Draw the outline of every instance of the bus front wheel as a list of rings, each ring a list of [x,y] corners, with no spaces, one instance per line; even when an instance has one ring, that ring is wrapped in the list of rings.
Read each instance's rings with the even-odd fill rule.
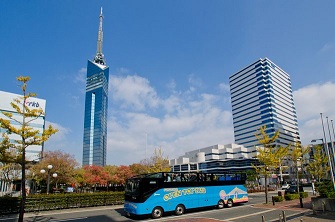
[[[233,206],[233,200],[232,199],[228,199],[227,204],[228,209],[229,208]]]
[[[152,212],[152,218],[156,219],[162,217],[163,215],[163,209],[160,207],[155,207]]]
[[[185,207],[183,205],[179,204],[179,206],[178,204],[175,210],[175,214],[179,216],[180,215],[184,214],[185,210]]]
[[[217,209],[223,209],[224,208],[224,204],[225,204],[223,200],[219,200],[218,203],[217,207],[219,208]]]

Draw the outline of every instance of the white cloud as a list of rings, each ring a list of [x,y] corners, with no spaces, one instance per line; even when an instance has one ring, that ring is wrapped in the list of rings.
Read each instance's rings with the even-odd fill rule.
[[[112,87],[115,87],[112,91],[117,94],[113,98],[111,107],[121,103],[122,107],[120,110],[116,109],[112,111],[111,118],[109,122],[108,141],[108,157],[110,164],[114,164],[118,165],[126,159],[112,155],[116,152],[122,156],[126,156],[128,164],[140,161],[145,158],[145,152],[148,157],[152,155],[155,148],[161,147],[165,155],[171,158],[177,158],[182,155],[187,151],[203,147],[220,143],[226,144],[233,142],[233,133],[231,112],[224,109],[221,105],[221,96],[207,93],[197,93],[193,91],[178,92],[174,91],[165,99],[158,97],[156,91],[149,85],[149,81],[141,77],[136,76],[116,77],[111,78],[113,82]],[[133,91],[129,92],[128,86],[133,86],[134,89],[140,89],[142,97],[134,95]],[[146,100],[154,100],[156,112],[152,112],[150,106],[144,104],[151,104]],[[134,105],[138,109],[133,109]]]
[[[179,91],[174,81],[171,82],[170,94],[165,98],[159,96],[148,80],[137,75],[130,75],[128,69],[123,69],[118,72],[129,73],[125,76],[110,76],[109,116],[108,125],[108,142],[107,163],[113,165],[127,165],[138,162],[146,157],[150,157],[153,153],[155,148],[161,147],[165,156],[171,159],[179,157],[188,151],[216,144],[226,144],[234,142],[232,117],[230,104],[226,103],[228,86],[222,83],[219,88],[225,91],[215,94],[205,92],[201,85],[201,81],[190,81],[190,88],[198,83],[198,87],[193,90]],[[329,116],[330,120],[335,118],[335,82],[326,82],[303,87],[293,92],[297,113],[301,138],[304,144],[308,144],[313,139],[323,138],[320,116],[320,112],[324,113],[324,117]],[[52,123],[60,131],[46,143],[47,148],[57,149],[60,145],[64,148],[71,149],[71,153],[76,152],[76,156],[81,158],[82,144],[72,144],[70,139],[71,131],[65,127]]]
[[[175,80],[173,78],[171,81],[170,79],[170,83],[169,81],[166,86],[168,90],[169,89],[171,91],[175,91],[177,85]]]
[[[76,134],[74,134],[78,132],[74,132],[70,129],[63,126],[59,124],[46,121],[46,128],[50,125],[51,125],[59,131],[57,133],[52,135],[44,144],[44,150],[47,151],[52,151],[59,150],[74,156],[78,162],[80,165],[82,161],[82,138],[80,135],[80,142],[78,142],[78,138],[76,138]]]
[[[323,54],[321,53],[326,53],[333,50],[334,48],[335,50],[335,44],[330,42],[328,43],[327,43],[324,45],[323,46],[319,51],[319,53]]]
[[[188,81],[190,85],[189,92],[193,92],[197,90],[198,89],[202,89],[203,87],[203,82],[200,78],[195,76],[194,74],[190,74],[188,77]]]
[[[310,85],[299,89],[293,92],[298,119],[302,121],[311,120],[309,119],[318,117],[320,113],[324,113],[330,115],[332,114],[335,115],[335,102],[334,104],[335,98],[335,83],[331,82],[325,82],[327,83],[322,83]]]
[[[77,83],[86,83],[86,77],[87,69],[85,68],[81,68],[76,75],[74,79],[74,82]]]
[[[136,110],[144,110],[146,107],[153,108],[157,107],[159,100],[155,91],[150,85],[148,80],[137,75],[133,76],[127,75],[129,76],[124,77],[110,76],[110,86],[109,84],[110,93],[113,99],[118,102],[121,102],[121,106],[124,108],[128,108],[130,107]]]
[[[220,91],[225,92],[231,93],[230,92],[230,88],[229,84],[224,83],[220,83],[219,86]]]
[[[302,141],[306,145],[310,143],[314,139],[318,139],[323,137],[323,131],[322,126],[321,117],[320,113],[323,113],[323,119],[325,128],[327,133],[328,126],[326,121],[326,117],[330,118],[329,119],[329,123],[331,125],[330,120],[334,120],[335,116],[335,93],[335,83],[331,82],[325,82],[327,83],[322,83],[306,86],[297,90],[293,92],[299,125],[299,129]],[[326,134],[328,142],[329,140],[329,134]],[[332,137],[334,138],[332,134],[331,132]]]
[[[50,124],[53,128],[58,129],[58,132],[54,134],[45,142],[45,146],[47,150],[53,150],[60,149],[60,146],[64,147],[64,142],[67,141],[67,137],[71,132],[71,130],[62,126],[59,124],[46,121],[46,128],[48,128]]]

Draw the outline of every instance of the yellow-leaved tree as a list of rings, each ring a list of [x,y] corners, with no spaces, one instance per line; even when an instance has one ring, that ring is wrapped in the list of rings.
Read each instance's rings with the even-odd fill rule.
[[[264,176],[265,182],[265,193],[266,205],[268,202],[268,179],[271,175],[273,173],[279,168],[280,168],[285,157],[287,155],[288,147],[274,147],[274,143],[279,136],[279,130],[275,131],[271,136],[266,133],[266,125],[260,127],[260,129],[255,133],[255,137],[256,137],[260,145],[257,149],[257,156],[256,156],[260,163],[259,165],[254,165],[255,170],[260,176]]]
[[[289,158],[292,162],[296,172],[297,188],[298,194],[299,192],[299,167],[302,168],[304,160],[304,156],[309,152],[309,148],[307,146],[306,148],[302,146],[300,142],[295,142],[295,143],[292,149],[290,149],[289,154]]]
[[[149,158],[151,159],[146,159],[141,161],[141,164],[145,166],[147,172],[145,173],[164,172],[169,172],[170,170],[169,161],[167,157],[165,157],[161,148],[155,148],[154,153],[154,155]]]
[[[328,156],[322,151],[323,149],[323,147],[319,145],[318,145],[314,147],[313,158],[311,158],[311,162],[308,164],[307,169],[307,170],[311,176],[319,182],[320,182],[320,180],[326,177],[329,172],[330,168],[328,164]]]
[[[31,126],[33,121],[45,114],[41,108],[29,108],[27,105],[27,100],[31,97],[36,97],[36,94],[27,92],[27,83],[31,78],[28,76],[20,76],[16,78],[21,84],[22,94],[19,98],[15,98],[10,104],[16,112],[16,116],[11,112],[1,112],[8,119],[0,118],[0,127],[6,131],[2,135],[2,139],[0,143],[1,150],[12,151],[7,157],[9,162],[21,164],[21,182],[22,196],[20,205],[19,222],[23,221],[26,196],[26,191],[25,187],[26,179],[26,160],[25,156],[27,147],[34,145],[41,145],[48,140],[51,135],[55,134],[58,130],[54,128],[50,125],[42,132]],[[15,135],[19,138],[12,141],[8,139],[8,135]]]

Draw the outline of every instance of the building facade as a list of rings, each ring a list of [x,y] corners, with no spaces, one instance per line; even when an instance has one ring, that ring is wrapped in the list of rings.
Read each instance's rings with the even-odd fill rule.
[[[267,58],[260,59],[229,77],[232,109],[235,143],[243,145],[248,148],[259,145],[258,141],[255,136],[256,131],[262,126],[266,125],[266,133],[272,137],[275,131],[280,130],[279,138],[275,142],[274,146],[287,146],[296,142],[300,142],[296,111],[294,104],[291,83],[289,75],[277,65]]]
[[[0,118],[10,120],[11,125],[19,127],[18,123],[13,120],[8,119],[2,112],[7,112],[12,113],[14,119],[21,121],[23,120],[22,115],[18,113],[10,104],[15,99],[19,99],[23,97],[22,95],[10,93],[8,92],[0,91]],[[13,166],[11,168],[11,172],[7,177],[0,169],[0,196],[14,190],[13,189],[13,181],[16,177],[16,179],[21,178],[21,170]],[[26,161],[39,161],[43,154],[44,148],[44,144],[40,145],[31,145],[26,148]],[[45,114],[46,100],[41,99],[34,97],[29,97],[26,102],[26,106],[31,109],[42,109]],[[42,134],[45,128],[45,115],[43,114],[29,123],[29,126],[38,131]],[[19,135],[12,134],[8,135],[11,143],[15,144],[17,140],[23,140]],[[3,138],[3,133],[5,133],[4,129],[0,128],[0,142]],[[16,153],[19,151],[14,148],[12,148],[11,152]],[[0,162],[0,168],[4,164]],[[20,185],[16,188],[20,188]]]
[[[12,113],[14,118],[18,120],[22,120],[22,116],[16,112],[16,110],[9,104],[15,99],[22,98],[22,95],[1,91],[0,92],[0,118],[9,119],[1,113],[3,112],[8,112]],[[39,161],[42,155],[43,149],[44,149],[43,145],[32,145],[26,148],[26,161]],[[35,97],[31,97],[27,99],[26,105],[31,109],[37,109],[41,108],[45,114],[46,100],[40,99]],[[35,130],[39,130],[42,134],[45,128],[45,116],[44,114],[39,117],[28,124]],[[15,140],[20,140],[21,138],[17,135],[9,134],[9,138],[12,143],[15,143]],[[0,140],[2,140],[2,133],[6,131],[0,128],[0,133],[1,135]],[[14,126],[18,124],[15,121],[11,120],[11,124]]]
[[[102,52],[103,35],[102,26],[103,17],[101,8],[98,36],[97,49],[96,55],[92,61],[88,61],[87,68],[86,90],[85,103],[84,125],[83,148],[83,165],[95,165],[104,166],[106,165],[107,145],[107,121],[108,99],[109,66],[106,66],[104,56]]]
[[[230,144],[224,145],[219,144],[199,149],[193,151],[187,152],[182,156],[177,159],[170,160],[171,172],[199,172],[208,173],[212,172],[229,173],[233,173],[240,172],[253,169],[252,165],[256,165],[260,162],[256,159],[257,152],[256,147],[251,148],[247,148],[241,145],[235,144]]]

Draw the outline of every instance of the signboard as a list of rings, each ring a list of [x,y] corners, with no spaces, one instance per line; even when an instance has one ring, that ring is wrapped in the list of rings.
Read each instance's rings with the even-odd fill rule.
[[[13,102],[14,99],[19,99],[23,97],[22,95],[0,91],[0,110],[7,111],[11,111],[15,112],[17,111],[13,109],[10,103]],[[46,100],[40,99],[35,97],[31,97],[27,99],[26,104],[30,109],[37,109],[41,108],[45,114]]]

